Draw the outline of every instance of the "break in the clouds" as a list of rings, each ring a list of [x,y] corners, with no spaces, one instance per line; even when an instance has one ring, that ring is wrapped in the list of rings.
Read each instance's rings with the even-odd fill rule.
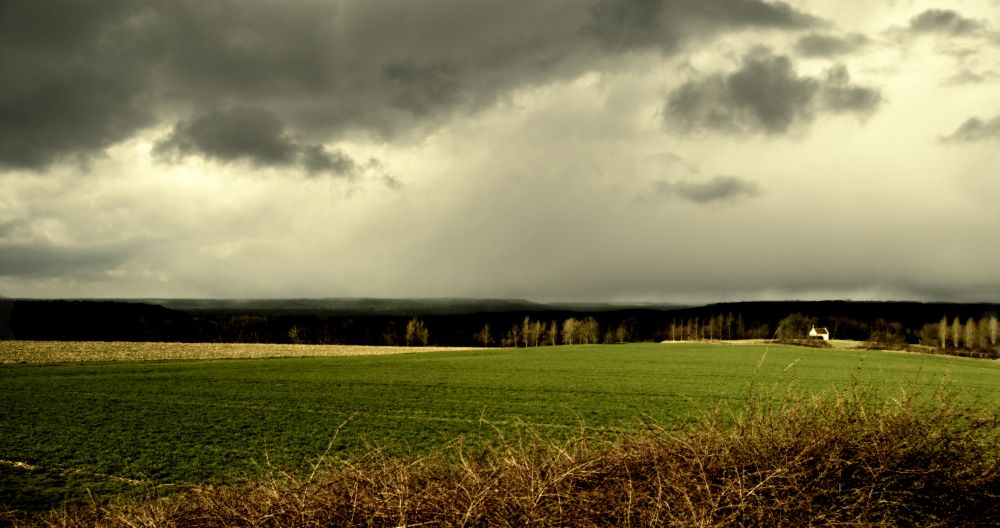
[[[444,0],[404,1],[226,0],[12,0],[0,6],[0,293],[11,296],[161,297],[472,296],[562,299],[691,301],[791,297],[985,299],[1000,294],[995,238],[996,150],[964,144],[995,139],[998,48],[993,27],[1000,13],[994,0],[863,2],[748,0]]]
[[[964,122],[951,134],[942,139],[946,141],[959,143],[985,141],[990,140],[1000,140],[1000,115],[984,121],[984,120],[978,117],[973,117],[968,119]]]
[[[789,57],[775,54],[766,49],[756,49],[743,56],[739,70],[726,74],[719,73],[685,83],[671,93],[667,99],[664,115],[667,126],[686,131],[698,131],[705,130],[739,134],[743,133],[784,134],[797,127],[810,124],[819,112],[852,113],[863,117],[872,113],[881,101],[881,95],[877,89],[852,84],[846,68],[842,65],[834,66],[820,78],[799,75]]]
[[[708,204],[724,202],[756,196],[760,193],[759,185],[753,182],[747,181],[734,176],[717,175],[706,181],[681,180],[677,181],[657,181],[654,185],[654,191],[657,195],[667,197],[677,197],[698,204]]]

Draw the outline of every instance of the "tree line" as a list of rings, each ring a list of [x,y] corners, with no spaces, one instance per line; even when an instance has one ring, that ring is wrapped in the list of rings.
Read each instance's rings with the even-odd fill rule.
[[[510,326],[506,331],[499,335],[499,342],[495,341],[494,330],[490,323],[486,323],[474,336],[477,343],[487,347],[497,344],[503,347],[528,347],[584,344],[611,343],[623,343],[633,341],[633,323],[627,320],[622,321],[618,326],[606,328],[602,338],[600,325],[594,317],[590,316],[580,319],[572,317],[560,321],[554,320],[545,321],[539,320],[532,320],[530,316],[525,316],[522,322]]]
[[[997,314],[1000,306],[984,304],[807,302],[735,303],[673,309],[638,309],[579,311],[560,309],[411,314],[358,313],[352,314],[302,311],[293,307],[282,313],[269,304],[265,309],[173,309],[151,303],[116,301],[81,301],[16,300],[0,298],[0,338],[60,340],[235,342],[412,346],[487,346],[530,347],[546,345],[705,340],[765,339],[805,340],[812,325],[827,327],[835,339],[867,341],[873,348],[903,348],[922,344],[944,353],[968,354],[997,348]]]
[[[942,351],[964,351],[980,353],[994,350],[1000,343],[1000,321],[996,315],[989,315],[977,319],[970,317],[963,321],[957,316],[950,320],[947,316],[943,316],[939,322],[925,324],[920,333],[920,343],[925,346],[934,347]]]
[[[701,317],[673,319],[669,325],[665,338],[672,341],[762,339],[770,337],[771,326],[765,323],[755,322],[748,324],[744,321],[743,313],[730,313],[712,315],[707,318]]]

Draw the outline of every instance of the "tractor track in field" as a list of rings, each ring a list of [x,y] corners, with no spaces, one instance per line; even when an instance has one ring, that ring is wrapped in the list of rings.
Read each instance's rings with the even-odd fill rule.
[[[45,471],[65,475],[73,474],[86,476],[102,480],[106,480],[128,484],[132,486],[149,486],[157,488],[174,487],[181,487],[188,488],[193,486],[188,484],[176,483],[158,483],[152,480],[146,479],[138,479],[90,471],[82,468],[54,466],[42,466],[19,461],[4,460],[0,459],[0,466],[6,466],[30,472],[34,472]]]

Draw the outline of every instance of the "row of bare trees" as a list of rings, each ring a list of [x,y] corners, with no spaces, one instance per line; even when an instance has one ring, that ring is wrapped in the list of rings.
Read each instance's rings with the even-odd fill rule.
[[[635,337],[634,323],[624,320],[616,327],[607,327],[602,337],[600,324],[591,316],[582,319],[572,318],[565,319],[561,323],[555,320],[547,321],[533,320],[527,315],[521,323],[514,325],[501,335],[499,344],[504,347],[521,347],[554,346],[561,343],[569,345],[607,343],[623,343],[632,341]],[[497,343],[494,339],[494,328],[488,323],[472,337],[483,346],[487,347]]]
[[[671,340],[675,341],[698,340],[724,340],[747,339],[761,339],[770,337],[770,325],[757,323],[747,326],[744,322],[742,314],[727,313],[704,318],[698,318],[675,320],[671,322],[667,336]]]
[[[925,324],[921,331],[921,344],[928,346],[933,346],[943,350],[948,349],[962,349],[979,351],[990,350],[1000,345],[1000,320],[994,315],[981,317],[978,321],[970,316],[964,323],[957,316],[949,322],[948,316],[944,316],[939,322]]]
[[[599,342],[600,328],[596,320],[592,317],[588,317],[582,320],[571,318],[564,320],[561,325],[555,320],[546,323],[542,321],[534,320],[526,316],[521,324],[515,324],[505,333],[501,340],[501,346],[508,347],[549,345],[553,346],[559,343],[561,338],[562,344],[595,344]],[[487,347],[492,342],[489,333],[488,324],[479,334],[480,342]]]

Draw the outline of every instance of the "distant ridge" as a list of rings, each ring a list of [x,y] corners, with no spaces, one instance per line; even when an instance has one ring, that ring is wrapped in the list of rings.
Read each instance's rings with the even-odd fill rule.
[[[237,311],[244,313],[342,315],[374,315],[418,316],[484,313],[535,312],[565,311],[570,312],[602,312],[639,309],[650,310],[672,310],[686,307],[681,305],[660,303],[559,302],[543,303],[522,299],[437,298],[303,298],[281,299],[129,299],[125,301],[158,305],[170,309],[188,312],[226,312]]]
[[[53,340],[320,343],[377,345],[406,343],[403,339],[410,318],[419,317],[430,331],[432,344],[444,346],[468,346],[478,344],[476,336],[489,324],[493,344],[499,344],[521,329],[526,319],[551,325],[574,319],[592,318],[606,334],[623,327],[631,339],[639,341],[659,341],[672,338],[671,330],[686,325],[718,325],[720,318],[746,334],[770,338],[783,318],[796,313],[815,319],[817,324],[830,328],[837,339],[865,340],[870,336],[872,326],[900,323],[900,333],[908,343],[920,343],[925,325],[936,325],[944,318],[952,324],[1000,314],[1000,304],[924,303],[888,301],[757,301],[688,306],[649,303],[539,302],[517,299],[428,298],[422,299],[348,298],[296,299],[77,299],[55,300],[13,299],[10,305],[7,338]]]

